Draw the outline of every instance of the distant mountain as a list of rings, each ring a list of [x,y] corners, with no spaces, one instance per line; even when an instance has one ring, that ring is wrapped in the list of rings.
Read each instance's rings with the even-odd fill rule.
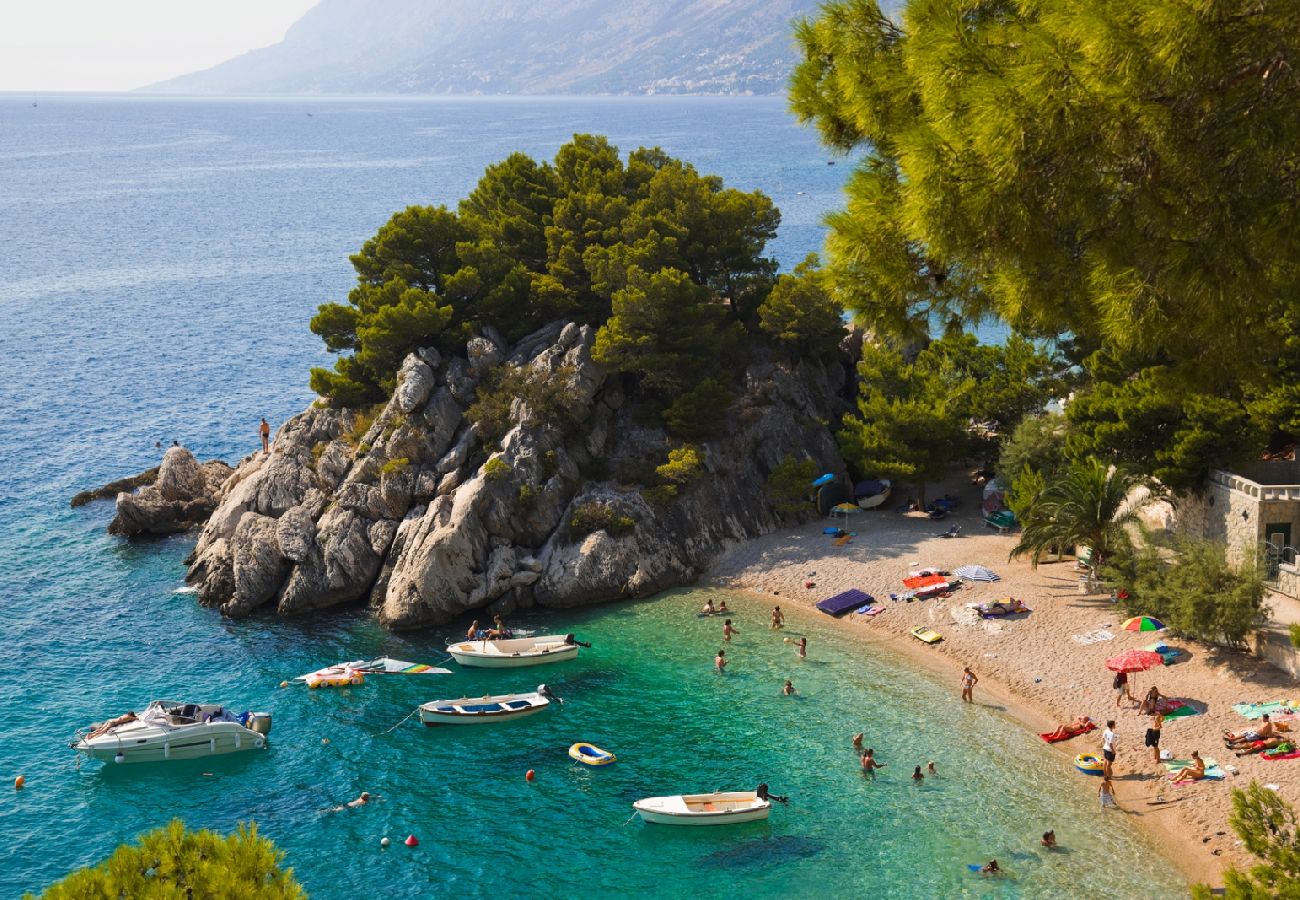
[[[291,27],[281,43],[247,53],[209,69],[150,86],[149,91],[183,93],[430,93],[434,94],[657,93],[781,93],[797,57],[791,39],[793,19],[816,12],[820,0],[381,0],[322,0]]]

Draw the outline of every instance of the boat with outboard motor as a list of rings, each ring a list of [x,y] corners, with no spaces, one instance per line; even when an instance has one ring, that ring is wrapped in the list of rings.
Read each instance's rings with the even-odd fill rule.
[[[421,721],[427,726],[444,725],[467,725],[500,722],[526,717],[545,710],[552,700],[563,703],[542,683],[534,692],[432,701],[421,705],[418,710]]]
[[[772,803],[754,791],[741,792],[719,792],[691,795],[681,795],[645,798],[634,802],[633,807],[645,823],[652,824],[702,826],[734,824],[768,819]]]
[[[561,635],[550,635],[502,640],[468,640],[448,645],[447,652],[461,665],[471,667],[500,668],[530,666],[573,659],[577,656],[580,647],[590,647],[590,643],[579,642],[573,634]]]
[[[133,711],[79,731],[69,747],[93,759],[118,763],[155,762],[198,758],[264,748],[273,721],[269,712],[244,712],[237,714],[218,704],[197,704],[155,699],[137,716]]]

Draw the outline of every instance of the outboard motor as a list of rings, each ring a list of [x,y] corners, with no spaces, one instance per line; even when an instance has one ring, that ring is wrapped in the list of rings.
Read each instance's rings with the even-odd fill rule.
[[[554,694],[553,693],[546,684],[539,684],[536,690],[538,694],[548,699],[553,700],[563,705],[563,700]]]
[[[574,634],[570,633],[565,635],[564,643],[570,646],[574,645],[590,649],[591,645],[589,642],[578,641]]]
[[[268,735],[272,726],[272,715],[268,712],[252,712],[248,714],[248,721],[246,727],[253,731],[263,735]]]

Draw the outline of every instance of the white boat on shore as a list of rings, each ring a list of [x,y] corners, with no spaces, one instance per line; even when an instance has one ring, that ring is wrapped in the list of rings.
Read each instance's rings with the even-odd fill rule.
[[[471,667],[498,668],[524,667],[573,659],[578,655],[580,646],[591,646],[582,644],[570,634],[495,640],[466,640],[448,646],[447,651],[460,665]]]
[[[190,759],[265,748],[271,725],[271,714],[261,712],[245,712],[237,715],[218,704],[198,704],[157,700],[151,702],[141,714],[128,713],[117,718],[93,725],[78,734],[69,747],[93,759],[119,763],[153,762]]]
[[[770,799],[760,799],[756,791],[741,792],[720,792],[647,798],[634,802],[633,806],[644,822],[655,824],[699,826],[734,824],[768,819],[771,808]]]
[[[546,709],[552,699],[558,700],[543,683],[534,692],[432,701],[419,706],[419,718],[426,726],[445,725],[467,725],[491,723],[513,720],[533,715]]]

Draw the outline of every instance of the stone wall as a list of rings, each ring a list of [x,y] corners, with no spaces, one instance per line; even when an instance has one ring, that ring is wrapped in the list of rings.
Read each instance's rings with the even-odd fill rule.
[[[1227,544],[1229,558],[1238,562],[1258,547],[1260,525],[1259,504],[1254,498],[1216,482],[1210,482],[1200,492],[1181,495],[1178,499],[1175,513],[1178,531],[1191,536]]]
[[[1295,599],[1300,599],[1300,567],[1294,564],[1280,564],[1277,579],[1273,588],[1276,592]]]

